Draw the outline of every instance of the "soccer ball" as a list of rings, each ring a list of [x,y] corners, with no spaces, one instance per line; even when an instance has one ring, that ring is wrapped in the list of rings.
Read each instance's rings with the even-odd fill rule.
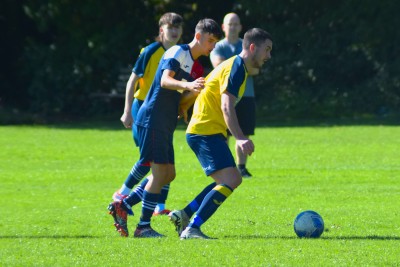
[[[298,214],[294,222],[294,230],[298,237],[303,238],[316,238],[320,237],[324,230],[324,222],[322,218],[318,213],[314,211],[308,210],[309,211],[304,211]]]

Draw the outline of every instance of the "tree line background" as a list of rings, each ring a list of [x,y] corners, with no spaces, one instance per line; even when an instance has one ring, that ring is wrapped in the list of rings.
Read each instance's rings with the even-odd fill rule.
[[[141,47],[153,42],[158,32],[158,20],[163,13],[171,11],[181,14],[185,20],[182,43],[190,42],[193,37],[194,28],[199,19],[209,17],[220,23],[227,12],[236,12],[241,18],[243,27],[242,36],[247,29],[254,27],[264,28],[271,33],[274,39],[272,58],[255,80],[258,114],[260,120],[292,120],[400,116],[400,59],[400,30],[399,1],[393,0],[324,0],[205,0],[201,1],[179,0],[128,0],[110,1],[88,0],[83,1],[61,0],[3,0],[0,4],[1,41],[0,108],[0,123],[10,123],[28,120],[49,122],[57,118],[78,118],[96,116],[121,116],[123,109],[123,98],[111,99],[93,96],[115,90],[121,70],[133,66]],[[200,60],[206,68],[210,69],[211,65],[207,57]],[[121,94],[125,88],[119,88]]]

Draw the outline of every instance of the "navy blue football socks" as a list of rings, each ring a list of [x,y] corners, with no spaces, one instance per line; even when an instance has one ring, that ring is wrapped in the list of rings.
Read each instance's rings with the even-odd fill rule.
[[[150,166],[142,165],[140,161],[138,161],[132,168],[129,174],[124,183],[126,187],[130,188],[131,189],[145,177],[150,170]]]
[[[195,199],[191,202],[183,209],[186,214],[187,214],[190,219],[194,213],[199,209],[200,205],[203,201],[205,197],[216,185],[215,181],[214,183],[212,183],[206,187],[205,187],[201,193],[197,195]]]
[[[196,214],[191,222],[190,221],[189,227],[198,228],[211,217],[223,202],[230,196],[233,191],[230,187],[224,184],[221,184],[214,187],[204,198]]]
[[[150,193],[145,190],[143,193],[142,208],[142,215],[139,222],[138,227],[146,227],[150,225],[150,221],[158,200],[160,194],[158,194]]]

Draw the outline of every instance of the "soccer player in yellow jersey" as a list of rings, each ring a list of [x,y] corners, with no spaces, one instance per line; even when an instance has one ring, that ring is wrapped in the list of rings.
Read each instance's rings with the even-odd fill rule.
[[[225,38],[217,43],[215,48],[210,55],[210,60],[214,68],[227,59],[242,52],[242,39],[239,37],[242,27],[239,16],[234,13],[229,13],[225,15],[222,26],[222,28],[225,34]],[[246,136],[255,135],[256,117],[256,106],[253,77],[251,75],[247,77],[245,91],[241,99],[235,107],[236,113],[240,127]],[[239,171],[243,178],[249,178],[253,176],[246,167],[247,159],[248,157],[241,152],[240,148],[235,147],[236,157],[236,161]],[[230,136],[229,131],[227,136]]]
[[[215,182],[209,185],[186,207],[182,210],[172,211],[169,215],[170,219],[175,225],[181,239],[189,239],[193,238],[210,239],[200,229],[201,225],[205,223],[214,213],[218,208],[242,182],[242,177],[236,167],[235,161],[226,141],[228,128],[236,140],[236,144],[245,155],[251,155],[254,151],[254,143],[244,135],[239,125],[235,110],[235,104],[239,101],[245,90],[246,79],[249,73],[253,74],[258,72],[265,62],[271,58],[272,38],[268,32],[258,28],[254,28],[247,31],[244,36],[242,52],[238,55],[231,57],[216,67],[206,78],[205,88],[199,94],[194,105],[193,114],[187,129],[187,142],[196,155],[206,175],[212,177]],[[196,211],[194,218],[190,219]]]

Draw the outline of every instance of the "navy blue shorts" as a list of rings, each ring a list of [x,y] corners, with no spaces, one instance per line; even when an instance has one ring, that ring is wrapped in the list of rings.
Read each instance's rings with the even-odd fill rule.
[[[186,138],[187,142],[196,155],[203,169],[207,176],[219,170],[229,167],[236,167],[234,159],[227,143],[226,138],[222,134],[210,135],[204,135],[186,134]]]
[[[174,164],[173,134],[171,134],[161,131],[146,128],[136,125],[137,129],[140,154],[140,160],[145,164],[152,162],[159,164]]]
[[[134,142],[137,147],[139,146],[138,135],[137,131],[137,127],[134,122],[136,121],[136,118],[140,107],[143,103],[145,101],[139,100],[135,98],[132,104],[131,113],[133,119],[132,132]]]

